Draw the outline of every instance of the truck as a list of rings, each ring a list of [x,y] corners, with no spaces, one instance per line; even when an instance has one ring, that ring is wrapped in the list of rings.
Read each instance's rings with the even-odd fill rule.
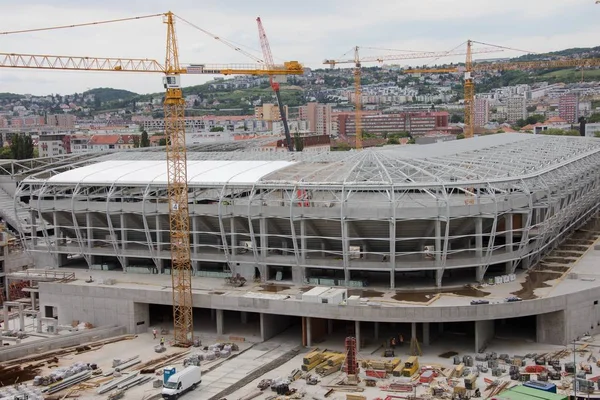
[[[172,400],[176,399],[187,392],[196,388],[201,382],[201,368],[198,366],[189,366],[184,369],[170,376],[167,381],[163,383],[162,395],[163,399]]]

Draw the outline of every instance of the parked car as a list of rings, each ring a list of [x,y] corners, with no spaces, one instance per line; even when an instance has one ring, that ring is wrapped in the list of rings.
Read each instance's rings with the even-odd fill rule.
[[[487,304],[491,303],[487,300],[481,299],[476,299],[478,300],[473,300],[471,301],[471,305],[477,305]]]

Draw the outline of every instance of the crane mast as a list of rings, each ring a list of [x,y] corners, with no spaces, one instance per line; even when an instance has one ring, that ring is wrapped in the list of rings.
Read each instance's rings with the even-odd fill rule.
[[[180,72],[177,38],[175,33],[174,16],[172,12],[167,12],[164,18],[167,28],[167,43],[166,50],[164,86],[166,90],[164,104],[164,108],[168,186],[171,256],[171,267],[175,345],[184,346],[191,344],[193,331],[193,313],[191,283],[191,264],[187,174],[187,159],[185,143],[185,105],[180,84]]]
[[[273,75],[269,75],[270,84],[275,94],[281,118],[283,124],[286,141],[286,146],[290,152],[294,152],[294,145],[292,140],[284,107],[281,97],[279,83],[274,81]],[[268,69],[273,69],[274,63],[269,43],[260,17],[257,17],[256,21],[258,26],[259,36],[265,64]]]
[[[356,136],[355,134],[356,141],[355,145],[356,149],[362,149],[362,125],[361,112],[362,102],[361,75],[361,64],[359,54],[359,47],[357,46],[355,47],[354,58],[355,67],[354,71],[355,95],[355,128]]]
[[[472,44],[471,40],[467,40],[467,46],[464,81],[464,118],[465,130],[464,134],[465,138],[472,138],[474,135],[474,116],[475,112],[474,101],[475,90],[473,76],[472,53]]]

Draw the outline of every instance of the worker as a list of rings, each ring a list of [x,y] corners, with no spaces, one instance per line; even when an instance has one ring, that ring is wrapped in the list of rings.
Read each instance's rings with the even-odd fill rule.
[[[400,334],[399,337],[400,346],[402,347],[404,342],[404,339],[402,334]]]
[[[160,342],[161,346],[164,346],[165,340],[165,338],[163,337],[161,337]]]
[[[157,337],[157,330],[155,327],[152,332],[153,334],[153,339],[156,339]]]
[[[396,343],[396,338],[394,337],[392,337],[390,341],[390,347],[393,349],[395,349]]]

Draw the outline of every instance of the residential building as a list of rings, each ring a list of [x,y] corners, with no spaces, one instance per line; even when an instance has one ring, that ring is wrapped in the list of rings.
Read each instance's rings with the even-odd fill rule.
[[[526,98],[523,96],[509,96],[505,101],[506,109],[506,116],[507,122],[513,123],[520,119],[527,119],[526,102]]]
[[[74,128],[76,119],[75,115],[69,114],[48,114],[46,117],[46,124],[50,126],[54,126],[62,128]]]
[[[559,116],[567,122],[570,123],[576,123],[579,117],[579,96],[574,93],[569,93],[559,97],[559,102],[558,106],[559,112]]]
[[[70,145],[72,154],[73,153],[84,153],[90,151],[88,147],[89,146],[89,142],[91,137],[88,135],[72,135],[70,141]]]
[[[38,149],[39,157],[48,157],[55,156],[68,153],[65,138],[69,135],[63,134],[53,134],[51,135],[40,135],[38,141]]]
[[[332,108],[331,104],[322,104],[315,102],[311,102],[304,106],[299,107],[299,119],[308,121],[308,128],[311,132],[315,132],[317,136],[324,135],[331,136],[332,132]]]
[[[407,132],[413,135],[424,135],[435,130],[443,130],[448,128],[449,113],[445,111],[437,112],[414,112],[391,114],[362,115],[362,131],[378,135],[393,133]],[[338,121],[338,127],[340,136],[352,136],[356,135],[355,117],[353,113],[341,113],[337,115]]]
[[[281,121],[281,115],[278,104],[274,104],[266,103],[261,106],[255,107],[255,118],[260,120],[272,122],[270,121]],[[289,119],[288,107],[284,104],[284,110],[286,115],[286,119]]]
[[[94,135],[89,141],[88,149],[93,152],[98,152],[114,150],[122,150],[131,149],[135,147],[134,135]]]
[[[475,126],[481,127],[489,122],[490,110],[490,100],[487,98],[476,98],[474,105],[474,122]]]

